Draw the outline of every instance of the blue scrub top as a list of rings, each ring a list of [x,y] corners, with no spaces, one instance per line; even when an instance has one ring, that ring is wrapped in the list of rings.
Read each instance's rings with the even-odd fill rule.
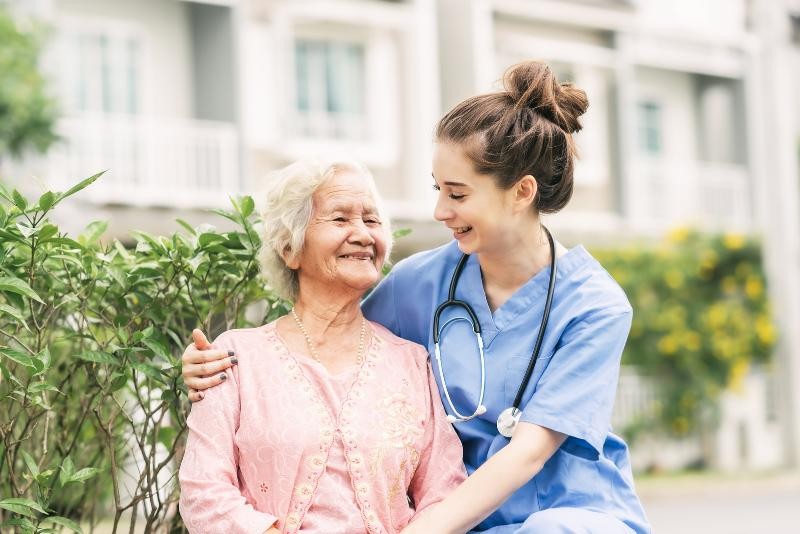
[[[634,490],[627,445],[610,431],[610,422],[618,378],[621,354],[631,325],[632,309],[622,289],[588,252],[579,245],[558,259],[556,284],[549,322],[537,364],[521,402],[522,420],[566,434],[568,438],[537,475],[475,529],[481,531],[504,525],[521,525],[536,511],[555,508],[580,508],[611,515],[638,533],[651,531]],[[477,256],[469,257],[457,286],[455,298],[469,302],[480,321],[485,347],[486,375],[485,414],[467,422],[454,424],[464,448],[464,462],[470,474],[510,441],[496,431],[498,413],[511,406],[529,362],[542,317],[550,273],[549,266],[535,275],[493,314],[488,306]],[[420,343],[433,355],[432,318],[437,305],[446,300],[451,277],[461,253],[455,241],[442,247],[420,253],[399,262],[362,304],[366,318],[381,323],[398,336]],[[440,318],[440,350],[451,399],[461,414],[472,414],[477,405],[480,387],[480,363],[475,336],[463,310],[452,306]],[[442,391],[440,376],[435,372],[443,404],[450,412]]]

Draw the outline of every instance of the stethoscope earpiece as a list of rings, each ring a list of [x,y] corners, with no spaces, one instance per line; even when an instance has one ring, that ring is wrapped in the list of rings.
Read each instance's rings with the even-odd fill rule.
[[[476,415],[482,415],[486,413],[487,409],[485,405],[479,405],[476,411]]]

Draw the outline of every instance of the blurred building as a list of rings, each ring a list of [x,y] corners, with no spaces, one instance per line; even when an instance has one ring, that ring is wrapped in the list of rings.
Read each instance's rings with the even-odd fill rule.
[[[607,242],[659,235],[671,226],[689,224],[712,230],[763,232],[772,295],[784,335],[777,370],[780,423],[765,406],[754,415],[750,408],[775,392],[761,380],[748,391],[764,391],[751,401],[733,401],[713,455],[720,466],[766,467],[786,461],[800,464],[800,269],[798,169],[800,1],[790,0],[35,0],[11,2],[17,10],[34,14],[55,28],[45,60],[64,109],[58,128],[65,141],[44,158],[26,165],[52,187],[61,188],[105,168],[110,172],[72,203],[75,215],[64,222],[110,219],[111,232],[121,236],[133,227],[162,233],[175,230],[174,217],[207,222],[203,208],[225,206],[230,193],[257,192],[264,174],[300,156],[323,152],[352,155],[366,162],[373,171],[398,226],[416,230],[396,247],[401,254],[444,242],[449,237],[431,217],[435,196],[429,189],[432,129],[439,115],[462,98],[495,87],[505,68],[519,60],[533,58],[549,61],[562,81],[573,81],[588,92],[591,105],[577,139],[582,159],[576,171],[576,193],[568,210],[547,220],[563,242]]]

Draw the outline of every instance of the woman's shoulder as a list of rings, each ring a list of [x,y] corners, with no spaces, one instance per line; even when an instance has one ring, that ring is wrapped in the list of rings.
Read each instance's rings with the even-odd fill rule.
[[[435,273],[443,269],[456,262],[461,255],[455,240],[433,249],[425,250],[411,255],[398,262],[392,269],[391,273],[396,274],[411,274],[415,276],[422,274],[426,274]]]
[[[259,327],[241,328],[227,330],[220,334],[214,341],[213,346],[219,349],[233,349],[238,352],[247,349],[263,350],[264,347],[268,345],[267,341],[274,337],[274,329],[275,321]]]
[[[375,335],[380,341],[380,343],[385,345],[389,351],[402,353],[416,360],[427,361],[427,350],[421,345],[412,341],[397,336],[384,326],[377,322],[369,321]]]
[[[569,295],[574,304],[589,314],[617,314],[630,313],[632,309],[624,290],[610,274],[583,246],[579,245],[569,250],[567,254],[560,260],[563,267],[559,267],[564,285],[567,290],[563,294]]]

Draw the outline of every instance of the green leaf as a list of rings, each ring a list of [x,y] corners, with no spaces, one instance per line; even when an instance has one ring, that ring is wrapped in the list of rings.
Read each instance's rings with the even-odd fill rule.
[[[404,237],[412,233],[412,229],[408,228],[402,228],[395,230],[392,232],[394,240],[395,239],[399,239]]]
[[[30,499],[24,498],[9,498],[0,501],[0,507],[10,510],[16,513],[21,513],[19,509],[27,509],[29,512],[22,515],[28,515],[31,517],[36,517],[35,514],[30,513],[30,509],[42,513],[46,513],[46,511],[36,502]],[[12,506],[17,508],[17,509],[11,508]]]
[[[33,358],[21,352],[8,348],[4,347],[0,347],[0,354],[16,363],[35,370],[38,368]]]
[[[22,455],[25,463],[33,477],[38,476],[40,472],[36,462],[30,455],[27,451],[21,450]]]
[[[27,200],[21,195],[19,191],[15,189],[12,193],[12,200],[14,204],[20,211],[24,212],[27,206]]]
[[[62,487],[69,483],[74,473],[74,464],[68,455],[62,462],[59,474],[59,485]]]
[[[47,518],[42,522],[50,522],[70,529],[74,532],[81,534],[83,534],[81,527],[77,523],[70,519],[64,517],[58,516],[52,516]]]
[[[240,209],[241,209],[241,213],[244,218],[247,218],[253,213],[255,205],[252,197],[248,196],[244,196],[241,200]]]
[[[65,192],[60,194],[55,202],[59,202],[64,199],[74,194],[90,185],[107,171],[102,171],[80,182]]]
[[[151,364],[145,363],[133,363],[132,366],[135,369],[139,371],[148,377],[162,383],[165,381],[164,377],[161,371],[156,367]]]
[[[43,303],[42,299],[34,292],[26,282],[17,278],[7,277],[0,277],[0,291],[11,292],[26,296],[35,300],[41,303]]]
[[[160,356],[165,358],[169,358],[169,353],[167,349],[159,342],[151,338],[145,338],[141,340],[155,355]]]
[[[0,303],[0,312],[3,312],[11,316],[21,324],[23,325],[26,330],[31,331],[25,320],[25,318],[21,311],[9,305]]]
[[[97,363],[115,365],[119,365],[119,361],[111,354],[106,352],[98,351],[83,351],[85,352],[80,352],[76,355],[79,359],[90,362]]]
[[[105,221],[92,221],[86,228],[80,238],[82,242],[88,244],[95,243],[106,230],[109,224]]]
[[[28,519],[23,517],[21,518],[12,518],[5,522],[0,525],[2,527],[12,526],[21,527],[21,533],[24,534],[34,533],[36,530],[36,526]],[[1,528],[0,528],[0,532],[6,532]]]
[[[196,231],[195,230],[189,223],[182,219],[179,218],[175,220],[192,236],[196,235]]]
[[[204,248],[212,244],[216,243],[220,243],[225,241],[224,237],[218,234],[208,233],[204,233],[200,235],[198,242],[200,246]]]
[[[158,431],[158,441],[168,450],[172,450],[175,444],[175,440],[177,436],[177,430],[173,427],[161,427]]]
[[[80,470],[76,472],[70,477],[69,482],[76,482],[81,483],[97,475],[101,470],[97,468],[92,467],[88,467]]]
[[[41,195],[38,201],[38,205],[39,209],[45,212],[49,210],[53,206],[55,202],[57,197],[53,192],[48,191]]]
[[[114,372],[111,377],[110,387],[112,392],[115,392],[123,388],[128,382],[128,377],[125,373],[119,372]]]

